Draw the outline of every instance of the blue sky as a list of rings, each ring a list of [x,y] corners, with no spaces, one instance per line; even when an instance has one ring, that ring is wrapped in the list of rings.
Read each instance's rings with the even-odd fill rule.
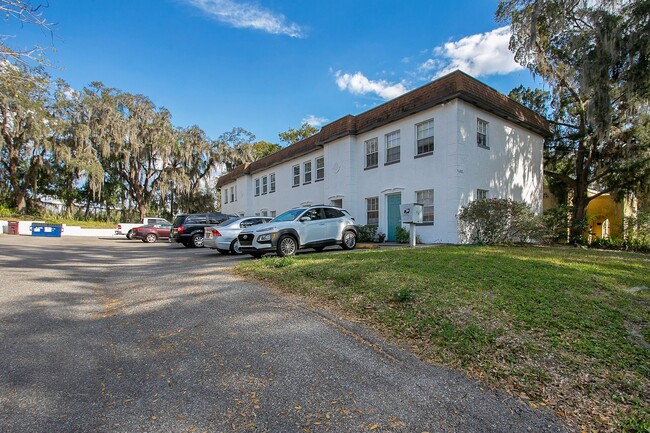
[[[459,68],[504,93],[520,84],[535,86],[530,74],[515,64],[507,48],[508,30],[495,21],[496,0],[474,0],[462,2],[423,0],[134,0],[49,0],[49,7],[44,12],[48,21],[55,23],[53,37],[37,28],[26,26],[9,29],[17,38],[10,43],[15,49],[35,43],[55,47],[47,56],[57,68],[48,70],[52,76],[65,79],[77,90],[94,81],[101,81],[107,86],[148,96],[155,104],[170,109],[175,126],[199,125],[212,139],[237,126],[254,133],[259,140],[279,142],[278,133],[308,120],[317,127],[349,114],[361,113],[402,93],[420,86],[449,71]]]

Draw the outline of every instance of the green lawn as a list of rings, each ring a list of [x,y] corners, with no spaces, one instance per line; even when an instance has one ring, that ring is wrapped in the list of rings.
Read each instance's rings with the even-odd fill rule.
[[[492,386],[505,390],[534,407],[545,406],[585,431],[650,431],[650,289],[650,255],[567,248],[438,246],[429,248],[372,250],[347,253],[308,254],[282,259],[273,257],[241,263],[237,268],[240,274],[276,284],[284,290],[304,295],[309,299],[339,310],[406,344],[423,359],[462,370]]]

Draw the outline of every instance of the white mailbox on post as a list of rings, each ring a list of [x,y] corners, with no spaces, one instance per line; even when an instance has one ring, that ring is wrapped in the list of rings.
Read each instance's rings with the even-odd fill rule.
[[[418,203],[409,203],[400,205],[401,217],[401,223],[409,223],[410,241],[410,245],[415,247],[416,243],[416,224],[423,223],[423,205]]]
[[[407,223],[417,224],[423,222],[423,205],[418,203],[409,203],[400,205],[401,215],[401,223]]]

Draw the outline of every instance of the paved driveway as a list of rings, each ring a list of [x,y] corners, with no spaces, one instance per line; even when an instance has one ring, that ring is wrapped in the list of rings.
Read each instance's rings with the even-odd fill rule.
[[[555,417],[528,407],[503,394],[483,388],[458,373],[422,364],[403,351],[387,346],[362,329],[321,312],[314,311],[267,288],[241,280],[229,273],[229,268],[243,258],[226,257],[205,249],[190,249],[165,243],[149,244],[124,239],[46,238],[0,236],[0,432],[366,432],[565,432]]]

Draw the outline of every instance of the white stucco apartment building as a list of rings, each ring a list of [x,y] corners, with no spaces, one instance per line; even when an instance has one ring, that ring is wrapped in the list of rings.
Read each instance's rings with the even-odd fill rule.
[[[543,196],[543,140],[549,133],[549,124],[544,118],[464,73],[457,71],[359,115],[348,115],[325,126],[315,135],[255,162],[237,167],[219,178],[217,185],[221,192],[223,212],[244,215],[275,215],[295,207],[313,204],[330,204],[347,209],[360,225],[374,224],[392,241],[400,221],[400,203],[423,203],[425,222],[416,229],[424,243],[458,243],[456,214],[461,207],[478,198],[508,198],[529,203],[535,211],[541,212]]]

